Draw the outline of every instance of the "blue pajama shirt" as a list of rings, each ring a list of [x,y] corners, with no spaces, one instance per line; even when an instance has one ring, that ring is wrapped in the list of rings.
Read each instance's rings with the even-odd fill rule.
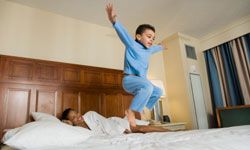
[[[124,72],[124,74],[132,74],[137,76],[133,76],[125,75],[122,82],[124,90],[129,93],[134,95],[134,97],[130,106],[130,109],[134,111],[141,112],[145,106],[149,109],[153,108],[155,104],[159,99],[162,94],[162,90],[159,88],[155,86],[147,79],[147,75],[149,60],[151,55],[159,51],[163,50],[163,47],[159,45],[152,46],[148,48],[147,48],[142,44],[136,41],[130,36],[126,30],[121,24],[118,20],[113,25],[119,37],[125,46]]]

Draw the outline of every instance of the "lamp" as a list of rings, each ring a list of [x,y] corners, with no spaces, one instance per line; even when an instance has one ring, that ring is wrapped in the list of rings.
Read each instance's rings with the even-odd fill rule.
[[[162,81],[160,80],[150,80],[152,84],[158,87],[162,90],[162,94],[161,98],[165,98],[166,97],[166,93],[164,85]]]
[[[161,99],[167,97],[164,85],[162,81],[160,80],[150,80],[152,84],[158,87],[162,90],[162,97],[161,95],[159,102],[158,100],[153,109],[153,113],[154,119],[155,121],[162,122],[163,120],[163,112]]]

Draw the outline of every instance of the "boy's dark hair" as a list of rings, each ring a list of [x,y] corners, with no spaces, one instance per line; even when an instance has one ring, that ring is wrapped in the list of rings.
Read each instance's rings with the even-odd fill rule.
[[[68,116],[70,112],[71,111],[75,110],[71,108],[68,108],[64,110],[61,117],[61,120],[69,120],[68,117]]]
[[[149,29],[153,31],[154,33],[155,31],[155,30],[154,26],[153,26],[149,24],[142,24],[138,26],[136,30],[136,34],[140,34],[140,35],[147,29]]]

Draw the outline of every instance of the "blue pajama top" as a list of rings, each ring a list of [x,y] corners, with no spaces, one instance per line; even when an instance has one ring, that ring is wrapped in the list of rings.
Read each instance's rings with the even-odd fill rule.
[[[126,30],[121,24],[119,21],[116,21],[113,25],[119,37],[124,44],[125,46],[125,50],[124,69],[124,73],[127,74],[134,74],[138,76],[146,78],[147,74],[149,61],[151,54],[155,53],[164,49],[163,48],[161,45],[155,45],[148,48],[147,48],[142,44],[136,41],[130,36]]]

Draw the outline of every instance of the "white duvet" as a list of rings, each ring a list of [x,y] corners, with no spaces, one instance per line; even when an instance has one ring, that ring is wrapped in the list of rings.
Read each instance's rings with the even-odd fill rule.
[[[49,147],[39,148],[39,150],[81,150],[85,149],[98,150],[250,150],[250,124],[245,126],[241,126],[226,128],[214,129],[196,130],[173,132],[157,133],[139,134],[135,134],[109,135],[94,135],[89,138],[81,143],[73,146],[65,147]]]

